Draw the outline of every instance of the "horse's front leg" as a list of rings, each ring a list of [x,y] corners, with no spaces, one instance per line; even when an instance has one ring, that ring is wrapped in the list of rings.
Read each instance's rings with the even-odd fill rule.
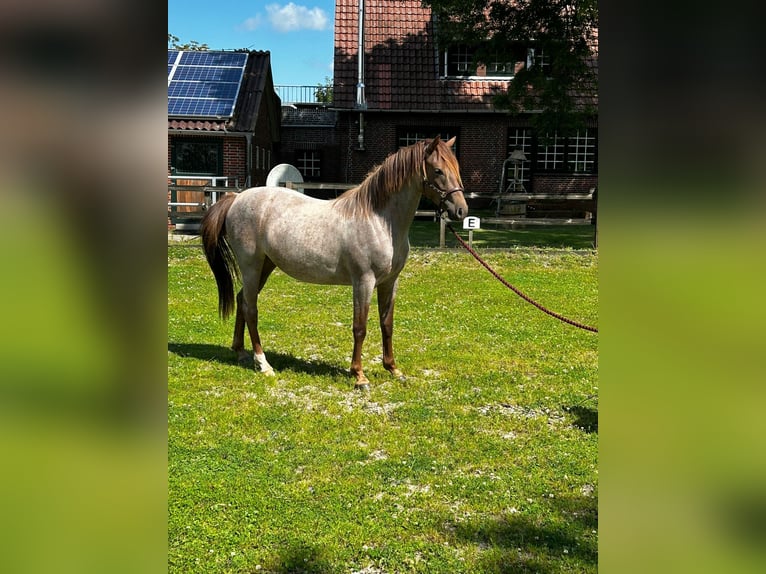
[[[353,301],[354,309],[352,330],[354,342],[350,372],[355,378],[355,389],[362,390],[369,390],[369,381],[363,372],[361,359],[363,344],[366,334],[368,316],[371,299],[375,281],[374,277],[364,277],[353,284]]]
[[[394,358],[392,339],[393,335],[394,311],[394,306],[398,282],[398,278],[390,282],[384,283],[378,286],[378,307],[382,337],[383,359],[383,365],[391,374],[403,380],[405,378],[402,372],[397,368]]]

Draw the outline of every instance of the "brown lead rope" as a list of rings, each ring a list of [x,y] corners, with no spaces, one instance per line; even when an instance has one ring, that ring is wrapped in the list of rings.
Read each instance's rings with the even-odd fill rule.
[[[545,313],[561,321],[578,328],[596,333],[598,333],[598,329],[594,327],[588,326],[565,317],[546,308],[526,295],[518,289],[509,283],[489,266],[460,236],[448,222],[446,226],[455,236],[464,248],[483,266],[502,283],[523,299]]]

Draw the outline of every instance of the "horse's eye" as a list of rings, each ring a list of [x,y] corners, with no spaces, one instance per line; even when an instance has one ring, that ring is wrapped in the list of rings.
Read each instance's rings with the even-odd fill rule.
[[[439,168],[435,168],[434,171],[436,175],[443,175],[443,171]]]

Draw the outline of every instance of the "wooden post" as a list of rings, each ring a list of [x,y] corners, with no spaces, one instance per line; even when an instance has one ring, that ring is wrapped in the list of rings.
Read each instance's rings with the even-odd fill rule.
[[[444,218],[440,216],[440,247],[443,248],[446,246],[445,236],[446,228],[446,222]]]

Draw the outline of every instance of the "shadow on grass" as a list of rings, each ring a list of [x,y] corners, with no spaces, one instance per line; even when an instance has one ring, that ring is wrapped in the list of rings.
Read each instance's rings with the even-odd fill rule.
[[[587,433],[598,433],[598,410],[578,405],[573,406],[563,407],[563,410],[571,415],[574,419],[572,425],[583,430]]]
[[[270,567],[268,571],[281,574],[328,574],[334,571],[328,562],[317,549],[305,543],[298,544],[296,543],[279,553]]]
[[[596,538],[592,531],[597,530],[597,499],[593,497],[577,497],[556,500],[552,509],[552,520],[545,521],[521,515],[502,516],[477,522],[462,522],[457,525],[453,534],[459,542],[477,543],[484,551],[480,564],[481,571],[502,574],[509,573],[538,573],[543,574],[563,571],[563,562],[575,562],[586,567],[586,571],[597,571],[598,555]]]
[[[200,343],[184,343],[168,342],[168,350],[172,353],[181,357],[191,357],[206,361],[212,361],[228,365],[237,365],[247,369],[254,369],[252,353],[246,361],[238,362],[235,352],[226,347],[216,345]],[[348,370],[341,367],[320,361],[309,361],[279,352],[267,352],[267,360],[277,372],[285,370],[320,376],[349,376]]]
[[[519,225],[512,227],[489,224],[483,222],[480,230],[475,231],[473,239],[476,246],[483,248],[500,248],[523,247],[586,249],[594,249],[594,226],[565,225],[559,226]],[[439,224],[431,220],[415,220],[410,228],[409,237],[412,247],[434,248],[439,246]],[[447,231],[445,235],[445,246],[449,248],[461,248],[451,232]],[[485,218],[494,216],[491,211],[472,212],[472,214]],[[467,232],[458,229],[464,239],[468,239]]]

